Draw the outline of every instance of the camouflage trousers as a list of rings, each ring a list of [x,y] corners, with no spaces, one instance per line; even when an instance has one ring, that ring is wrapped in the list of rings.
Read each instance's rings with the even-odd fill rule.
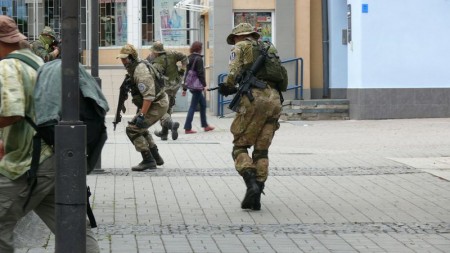
[[[156,145],[148,129],[149,128],[162,118],[163,115],[167,112],[168,106],[168,102],[167,97],[165,99],[161,99],[156,103],[152,103],[147,113],[144,115],[145,119],[145,128],[139,128],[133,124],[129,124],[126,128],[126,133],[128,137],[135,147],[136,151],[140,152],[147,151]],[[133,119],[131,122],[135,121]]]
[[[167,126],[171,120],[171,115],[173,112],[173,107],[175,106],[176,102],[176,95],[179,89],[179,85],[177,88],[169,89],[168,89],[165,91],[168,96],[169,102],[169,106],[166,113],[163,116],[160,121],[161,126],[163,127],[167,127]]]
[[[13,232],[16,225],[21,218],[31,211],[34,211],[54,234],[56,229],[55,210],[55,176],[54,157],[50,157],[40,165],[37,172],[38,180],[36,187],[27,206],[26,211],[22,208],[26,200],[29,190],[26,174],[15,180],[10,179],[0,175],[0,252],[5,253],[14,253],[13,238]],[[96,253],[100,252],[97,241],[90,227],[88,219],[86,219],[86,253]]]
[[[243,96],[240,103],[240,107],[231,126],[231,132],[234,138],[233,143],[234,145],[232,154],[234,161],[236,170],[242,175],[243,171],[247,169],[251,169],[256,171],[257,181],[264,182],[267,180],[269,163],[268,150],[273,138],[275,131],[279,129],[279,125],[278,120],[282,111],[279,94],[277,90],[268,87],[264,89],[253,89],[252,92],[255,100],[251,103],[247,96]],[[253,147],[253,151],[251,157],[248,153],[248,149]]]

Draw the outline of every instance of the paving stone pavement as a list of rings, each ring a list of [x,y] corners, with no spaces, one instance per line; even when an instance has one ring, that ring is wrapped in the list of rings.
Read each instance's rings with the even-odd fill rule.
[[[125,135],[126,118],[112,131],[112,118],[108,118],[108,140],[102,156],[102,170],[86,177],[93,193],[91,200],[99,227],[95,229],[102,253],[149,252],[407,252],[450,252],[450,119],[419,119],[364,121],[314,121],[282,122],[270,150],[270,174],[262,200],[262,211],[245,211],[240,209],[240,202],[245,192],[245,185],[234,169],[231,155],[232,137],[228,130],[232,120],[231,115],[221,118],[209,115],[208,122],[217,128],[211,132],[203,132],[199,125],[200,121],[197,114],[193,122],[198,134],[186,135],[181,132],[178,140],[156,141],[165,162],[157,171],[131,172],[129,168],[140,161],[140,154],[136,152]],[[18,252],[54,252],[54,237],[41,223],[39,233],[19,232]],[[31,214],[21,226],[36,225],[37,219]],[[185,113],[175,113],[174,118],[184,124]]]

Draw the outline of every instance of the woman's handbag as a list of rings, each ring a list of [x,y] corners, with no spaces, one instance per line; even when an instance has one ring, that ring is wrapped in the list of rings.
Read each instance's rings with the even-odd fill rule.
[[[197,57],[196,57],[191,67],[187,73],[186,76],[185,81],[185,85],[187,89],[192,90],[203,90],[204,88],[198,77],[197,73],[194,69],[195,64],[197,60]]]

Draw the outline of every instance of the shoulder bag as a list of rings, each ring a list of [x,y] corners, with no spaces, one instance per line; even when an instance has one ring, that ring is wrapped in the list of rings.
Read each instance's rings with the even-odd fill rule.
[[[198,77],[197,73],[194,69],[196,61],[197,61],[197,57],[196,57],[191,67],[188,71],[186,75],[185,81],[185,85],[187,89],[192,90],[203,90],[204,88]]]

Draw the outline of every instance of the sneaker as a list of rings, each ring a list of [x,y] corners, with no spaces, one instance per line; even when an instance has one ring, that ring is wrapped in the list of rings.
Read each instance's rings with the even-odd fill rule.
[[[185,134],[193,134],[198,133],[196,131],[192,130],[185,130]]]
[[[208,126],[204,128],[204,130],[205,132],[214,130],[215,128],[211,126],[208,125]]]

